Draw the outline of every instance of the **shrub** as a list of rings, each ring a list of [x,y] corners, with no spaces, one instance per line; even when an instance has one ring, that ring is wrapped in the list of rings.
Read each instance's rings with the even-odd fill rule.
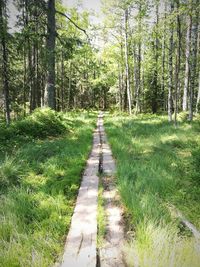
[[[25,119],[21,121],[17,122],[14,128],[15,132],[19,135],[26,135],[30,136],[34,138],[44,138],[48,136],[55,136],[63,133],[66,129],[66,128],[63,123],[61,115],[54,111],[49,109],[36,109],[30,116]]]
[[[57,112],[50,109],[36,109],[31,115],[19,121],[14,122],[9,126],[4,125],[6,124],[1,124],[0,133],[0,148],[3,152],[6,151],[5,147],[13,147],[21,141],[33,139],[43,139],[49,136],[57,136],[63,134],[67,130],[67,126],[64,123],[66,120],[62,114]]]
[[[188,121],[188,112],[180,112],[178,115],[178,120],[182,121],[180,122],[184,122]]]

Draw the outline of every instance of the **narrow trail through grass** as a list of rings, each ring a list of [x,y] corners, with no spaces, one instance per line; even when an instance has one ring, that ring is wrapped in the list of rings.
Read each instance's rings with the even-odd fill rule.
[[[173,125],[169,124],[166,117],[151,115],[144,115],[136,117],[130,117],[119,114],[115,116],[111,115],[106,118],[105,126],[112,149],[117,165],[117,169],[118,187],[130,218],[130,232],[133,232],[134,237],[130,238],[130,243],[126,249],[128,266],[178,266],[199,266],[200,258],[199,248],[196,243],[190,232],[180,224],[178,219],[172,218],[169,208],[172,203],[175,206],[198,228],[200,228],[200,189],[199,170],[200,140],[199,136],[200,124],[198,121],[191,124],[185,122],[181,122],[176,130]]]
[[[40,267],[53,265],[62,255],[66,233],[68,232],[76,198],[82,175],[92,144],[92,134],[95,124],[97,114],[84,112],[63,114],[54,112],[50,110],[36,110],[32,115],[23,120],[14,123],[9,127],[2,125],[0,133],[0,266],[5,267],[27,266]],[[166,117],[145,115],[134,117],[119,114],[105,117],[105,127],[117,165],[117,184],[128,218],[130,228],[128,234],[130,238],[125,249],[125,256],[128,266],[150,267],[148,266],[163,267],[169,266],[178,267],[199,267],[200,257],[200,247],[189,231],[181,225],[179,219],[172,216],[169,209],[173,206],[177,207],[196,227],[200,229],[200,175],[200,139],[199,135],[200,127],[199,120],[192,123],[181,122],[177,129],[168,123]],[[103,171],[112,175],[115,170],[110,149],[106,141],[102,146]],[[102,237],[106,232],[106,224],[102,222]]]

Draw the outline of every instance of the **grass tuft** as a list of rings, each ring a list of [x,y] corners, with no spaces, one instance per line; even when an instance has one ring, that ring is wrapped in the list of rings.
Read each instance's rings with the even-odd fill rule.
[[[198,133],[199,131],[197,126],[198,122],[190,123],[184,121],[179,123],[178,129],[168,123],[166,116],[148,115],[141,115],[130,117],[118,114],[118,116],[107,116],[105,126],[115,159],[117,163],[117,175],[118,187],[124,203],[130,216],[130,220],[135,230],[135,237],[129,245],[127,249],[129,266],[179,266],[198,266],[199,256],[195,249],[195,241],[185,230],[180,228],[179,221],[173,219],[167,206],[171,203],[184,213],[185,216],[195,225],[200,228],[200,209],[199,205],[200,199],[199,178],[199,157],[200,139]],[[132,262],[135,257],[135,263]]]

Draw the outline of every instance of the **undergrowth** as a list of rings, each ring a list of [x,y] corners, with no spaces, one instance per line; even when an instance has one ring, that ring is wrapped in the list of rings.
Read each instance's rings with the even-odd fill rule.
[[[13,123],[10,127],[3,126],[0,131],[1,144],[0,187],[0,266],[4,267],[31,266],[43,267],[44,266],[51,266],[61,256],[64,245],[65,237],[69,228],[72,213],[81,178],[81,172],[83,171],[92,143],[92,131],[95,125],[95,114],[90,115],[86,112],[62,114],[49,110],[36,110],[32,115],[21,121]]]
[[[199,249],[190,233],[182,228],[177,219],[172,218],[168,206],[173,204],[194,224],[200,229],[200,208],[199,165],[200,140],[199,136],[200,126],[199,120],[192,123],[185,121],[180,122],[177,129],[171,124],[169,124],[166,117],[153,115],[140,115],[137,117],[129,117],[119,114],[116,116],[109,116],[106,120],[106,129],[117,165],[118,186],[124,203],[131,219],[131,224],[134,226],[135,236],[130,242],[127,248],[127,260],[130,266],[139,266],[143,267],[160,266],[183,266],[187,267],[192,266],[199,266],[200,258],[200,253]]]

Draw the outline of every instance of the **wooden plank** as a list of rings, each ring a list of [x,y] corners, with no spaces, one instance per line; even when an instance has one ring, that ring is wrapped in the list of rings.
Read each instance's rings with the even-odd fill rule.
[[[107,216],[106,234],[103,247],[100,249],[100,253],[101,267],[124,267],[123,257],[122,253],[124,242],[123,216],[122,218],[123,211],[118,201],[118,193],[116,189],[112,184],[111,180],[108,181],[105,177],[102,182],[105,184],[105,190],[103,194],[105,201],[105,209]]]
[[[97,227],[97,208],[98,186],[98,177],[99,157],[100,141],[99,132],[97,128],[93,136],[93,147],[89,158],[87,162],[87,166],[84,173],[76,204],[72,218],[71,225],[67,238],[62,262],[60,267],[96,267],[96,249]],[[98,118],[97,127],[100,120]]]
[[[112,176],[115,174],[116,170],[115,162],[113,158],[110,146],[108,143],[107,137],[105,131],[103,124],[103,114],[100,119],[99,129],[101,142],[102,150],[102,160],[103,170],[104,174],[108,176]]]

